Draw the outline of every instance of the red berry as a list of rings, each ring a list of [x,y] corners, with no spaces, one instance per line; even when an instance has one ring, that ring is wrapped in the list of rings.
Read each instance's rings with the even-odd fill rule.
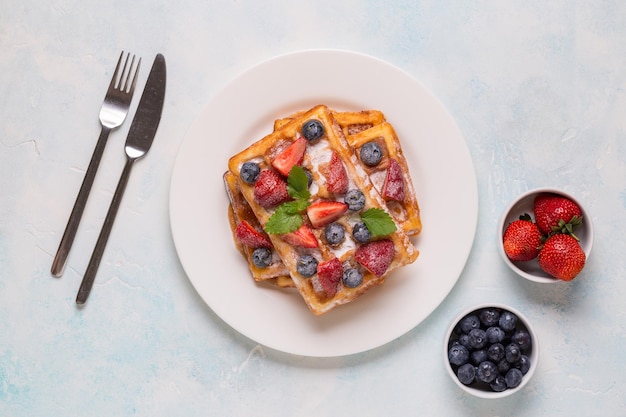
[[[307,209],[307,214],[312,225],[316,228],[322,227],[340,218],[348,209],[347,204],[338,201],[326,200],[320,200],[310,205]]]
[[[270,248],[273,246],[270,240],[265,234],[261,232],[256,229],[245,220],[242,220],[237,226],[235,230],[236,235],[239,241],[244,245],[252,248],[256,248],[261,247]]]
[[[333,151],[331,157],[330,162],[328,168],[327,183],[327,187],[328,191],[338,194],[344,194],[348,191],[349,183],[347,173],[343,163],[336,152]]]
[[[534,210],[535,220],[540,230],[546,235],[556,231],[569,232],[576,226],[582,222],[582,213],[580,207],[568,198],[558,195],[550,193],[542,193],[537,196],[534,201]],[[569,229],[566,225],[570,224]]]
[[[385,239],[370,242],[359,247],[355,253],[355,259],[358,262],[372,273],[378,277],[383,276],[387,270],[393,259],[395,254],[395,248],[394,243],[390,240]]]
[[[306,147],[307,140],[301,136],[283,150],[273,159],[272,164],[273,167],[284,176],[288,176],[291,169],[294,165],[300,165],[302,162]]]
[[[321,293],[327,297],[332,297],[336,294],[339,281],[340,281],[343,275],[343,269],[341,261],[337,258],[333,258],[327,261],[319,263],[317,270],[317,277],[314,277],[313,285],[316,292]]]
[[[318,243],[317,239],[311,230],[307,225],[302,225],[300,228],[293,232],[287,233],[282,235],[282,239],[291,245],[306,248],[314,248],[318,247]]]
[[[286,181],[274,171],[266,169],[261,171],[257,180],[254,185],[254,196],[259,205],[265,208],[269,208],[290,200]]]
[[[534,259],[538,255],[542,242],[542,235],[536,224],[528,220],[519,219],[512,222],[506,228],[503,238],[503,242],[504,250],[508,258],[514,261],[528,261]]]
[[[384,198],[399,201],[404,201],[405,196],[403,172],[397,160],[390,158],[387,173],[382,192]]]
[[[576,239],[570,235],[564,234],[555,234],[547,239],[538,256],[538,261],[542,270],[554,277],[564,281],[570,281],[582,271],[586,261],[586,256],[580,245]]]

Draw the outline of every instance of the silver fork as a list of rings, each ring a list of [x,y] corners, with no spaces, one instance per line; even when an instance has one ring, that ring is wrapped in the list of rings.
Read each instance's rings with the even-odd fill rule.
[[[127,116],[134,92],[141,61],[141,57],[134,68],[135,54],[131,58],[128,52],[125,58],[122,50],[113,75],[100,110],[99,117],[102,126],[100,135],[72,210],[65,230],[55,257],[52,264],[51,272],[53,276],[58,277],[62,275],[70,249],[72,245],[91,189],[104,151],[107,140],[111,131],[121,125]]]

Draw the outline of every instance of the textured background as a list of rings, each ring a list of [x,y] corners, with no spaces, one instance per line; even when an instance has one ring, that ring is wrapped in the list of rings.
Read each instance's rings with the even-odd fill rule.
[[[626,3],[622,1],[316,1],[114,1],[106,2],[66,0],[34,1],[4,0],[0,16],[0,416],[334,416],[338,415],[523,416],[617,416],[626,410],[626,330],[624,236],[626,232]],[[262,347],[229,328],[204,304],[187,279],[175,253],[168,222],[169,180],[176,153],[185,133],[208,99],[241,71],[274,55],[310,48],[341,48],[374,55],[404,69],[425,85],[445,104],[464,134],[475,165],[480,197],[478,228],[473,249],[461,279],[445,302],[420,326],[384,347],[349,357],[322,359],[291,356]],[[91,302],[82,310],[75,307],[74,297],[124,162],[120,147],[130,122],[112,136],[99,173],[64,277],[53,279],[48,271],[99,131],[97,115],[114,62],[122,48],[145,56],[143,78],[157,51],[168,58],[168,88],[163,119],[151,154],[134,170],[113,233],[119,237],[109,243]],[[596,230],[594,250],[583,273],[572,284],[544,286],[520,280],[505,268],[496,251],[496,223],[503,210],[517,194],[539,186],[555,186],[574,194],[591,211]],[[440,355],[443,334],[453,315],[473,304],[492,301],[509,304],[523,311],[536,326],[543,347],[539,369],[523,392],[504,400],[483,401],[463,394],[446,375]],[[463,222],[462,207],[454,220]]]

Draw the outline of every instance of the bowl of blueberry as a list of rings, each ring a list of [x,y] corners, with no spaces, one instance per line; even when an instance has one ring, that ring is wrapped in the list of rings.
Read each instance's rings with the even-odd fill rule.
[[[481,398],[501,398],[512,394],[522,389],[531,378],[536,368],[539,355],[539,348],[536,335],[529,322],[519,311],[507,306],[496,304],[486,304],[473,307],[464,311],[455,318],[446,333],[444,345],[445,366],[453,381],[466,392]]]
[[[539,188],[524,193],[511,203],[499,221],[498,232],[498,249],[506,265],[518,275],[531,281],[542,283],[554,283],[573,280],[583,270],[592,248],[594,231],[591,217],[582,204],[572,195],[553,188]]]

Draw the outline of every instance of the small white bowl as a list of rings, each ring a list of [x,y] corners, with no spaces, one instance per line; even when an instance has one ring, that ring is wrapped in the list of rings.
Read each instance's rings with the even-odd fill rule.
[[[591,217],[584,207],[576,198],[569,194],[560,190],[552,188],[538,188],[530,191],[523,194],[514,201],[511,204],[505,211],[499,222],[498,229],[498,249],[502,258],[507,266],[519,275],[531,281],[542,283],[551,283],[564,282],[549,275],[540,268],[537,260],[525,261],[513,261],[509,259],[504,250],[503,241],[503,235],[508,225],[515,220],[519,219],[520,215],[527,213],[535,220],[533,210],[535,197],[540,194],[545,193],[553,193],[567,198],[573,201],[580,207],[583,218],[583,223],[575,229],[574,233],[580,240],[581,247],[585,253],[587,258],[589,258],[593,243],[594,231]]]
[[[444,342],[444,363],[447,371],[452,379],[463,391],[477,397],[488,399],[496,399],[506,397],[518,392],[526,385],[533,376],[537,367],[540,349],[535,330],[525,316],[517,310],[506,305],[495,303],[481,304],[467,309],[458,315],[451,323],[445,335]],[[516,329],[526,329],[531,338],[531,347],[529,351],[525,352],[530,361],[530,368],[523,377],[521,382],[518,386],[499,392],[493,391],[483,383],[477,383],[470,385],[466,385],[460,382],[448,358],[448,353],[451,340],[459,336],[454,332],[459,322],[465,317],[473,313],[477,313],[481,310],[487,308],[495,308],[508,311],[516,315],[518,320]]]

